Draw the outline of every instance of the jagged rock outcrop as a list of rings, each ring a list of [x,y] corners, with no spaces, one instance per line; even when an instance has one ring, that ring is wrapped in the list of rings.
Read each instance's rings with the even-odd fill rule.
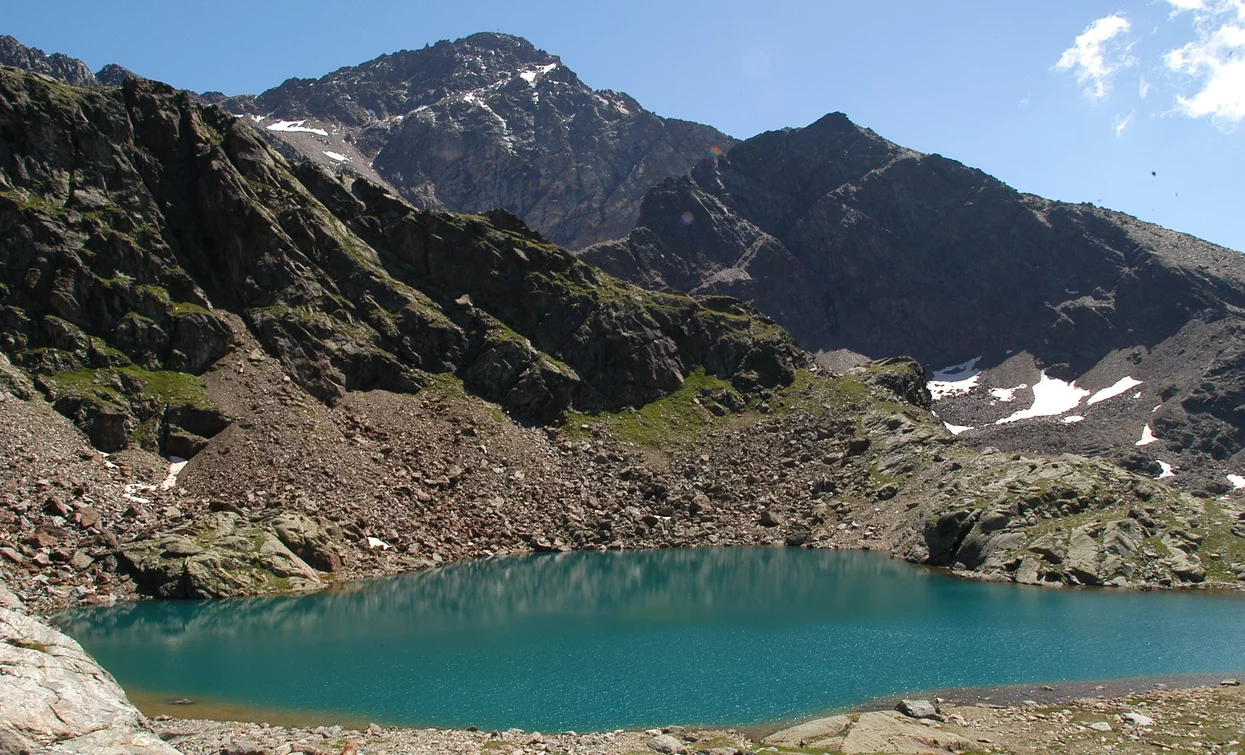
[[[1166,445],[1143,451],[1186,470],[1176,480],[1217,494],[1225,490],[1224,475],[1245,468],[1243,425],[1232,404],[1232,379],[1245,301],[1245,259],[1238,253],[1089,205],[1069,205],[1019,193],[988,175],[937,155],[922,155],[889,142],[836,112],[805,128],[762,133],[684,176],[666,180],[646,195],[637,227],[626,239],[586,249],[580,258],[649,288],[725,294],[751,301],[813,350],[846,349],[873,357],[909,353],[934,368],[978,357],[973,374],[985,370],[979,391],[938,402],[940,415],[969,432],[966,438],[1007,448],[1073,449],[1124,455],[1138,439],[1155,403],[1163,405],[1153,428]],[[1131,395],[1096,410],[1081,404],[1086,421],[993,424],[1010,414],[986,389],[1010,389],[1004,400],[1029,401],[1040,372],[1066,381],[1079,380],[1095,392],[1131,375],[1156,399],[1125,405]]]
[[[255,97],[227,98],[204,95],[232,112],[267,118],[260,125],[314,159],[340,169],[355,170],[364,163],[416,207],[467,212],[503,207],[555,242],[575,249],[626,234],[634,224],[644,192],[663,178],[681,173],[735,141],[712,127],[656,116],[624,93],[589,88],[559,59],[510,34],[480,33],[459,40],[391,54],[314,79],[293,79]],[[324,130],[323,137],[283,127],[279,123],[312,118],[312,122],[299,127]]]
[[[178,532],[170,532],[159,537],[135,542],[124,547],[121,552],[125,565],[135,576],[142,593],[165,598],[221,598],[281,591],[317,589],[323,585],[316,571],[285,546],[285,540],[267,526],[244,523],[234,512],[217,512]],[[318,552],[331,552],[327,543],[317,537],[311,541],[309,555]],[[289,522],[285,522],[284,532],[289,536]],[[304,537],[301,544],[307,546],[309,541]]]
[[[4,671],[4,683],[0,685],[0,751],[7,753],[47,752],[86,755],[114,755],[121,752],[137,755],[178,755],[178,751],[147,728],[145,718],[128,700],[122,688],[75,641],[40,620],[28,615],[19,600],[0,582],[0,666]]]
[[[129,78],[142,78],[142,77],[126,68],[117,64],[108,64],[95,73],[95,80],[100,84],[104,86],[120,86]]]
[[[11,36],[3,35],[0,39],[0,65],[5,65],[51,76],[77,86],[89,86],[97,83],[95,76],[86,64],[79,60],[60,53],[48,54],[37,48],[27,47]]]
[[[335,402],[348,390],[417,391],[437,373],[454,373],[480,394],[531,420],[554,421],[572,407],[592,411],[639,405],[676,390],[696,368],[758,388],[788,383],[806,357],[779,327],[735,303],[645,292],[603,275],[547,241],[504,210],[477,217],[420,211],[368,181],[337,178],[321,168],[288,162],[270,148],[252,125],[162,85],[130,78],[121,89],[84,91],[3,68],[0,75],[0,344],[16,364],[41,376],[38,383],[60,411],[78,421],[102,451],[138,444],[165,451],[195,449],[230,421],[207,403],[196,375],[228,353],[234,341],[223,311],[235,311],[294,379],[322,401]]]

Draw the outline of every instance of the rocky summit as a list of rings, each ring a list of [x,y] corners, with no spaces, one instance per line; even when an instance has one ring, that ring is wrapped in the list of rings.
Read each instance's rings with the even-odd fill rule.
[[[643,194],[661,179],[682,173],[735,140],[710,127],[656,116],[623,92],[590,89],[560,59],[515,36],[483,32],[459,40],[391,54],[314,79],[292,79],[257,96],[203,95],[234,113],[247,115],[296,153],[332,168],[380,178],[416,207],[471,212],[503,207],[555,242],[575,249],[624,235],[633,227]]]
[[[637,227],[626,238],[588,248],[580,258],[644,287],[730,295],[752,302],[832,365],[850,365],[860,358],[909,353],[931,367],[936,410],[952,430],[979,446],[1098,454],[1204,495],[1220,495],[1245,482],[1245,416],[1240,413],[1245,260],[1241,254],[1101,208],[1055,202],[1020,193],[984,173],[938,155],[925,155],[897,146],[836,112],[805,128],[764,133],[653,188],[644,198]]]

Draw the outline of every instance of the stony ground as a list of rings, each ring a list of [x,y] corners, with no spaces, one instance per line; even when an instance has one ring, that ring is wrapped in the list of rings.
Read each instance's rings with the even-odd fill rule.
[[[333,727],[291,728],[258,724],[159,717],[152,722],[162,737],[187,754],[248,753],[438,753],[578,753],[582,755],[618,755],[659,752],[713,753],[853,753],[876,752],[915,753],[973,752],[1026,754],[1034,752],[1085,753],[1152,753],[1157,752],[1238,753],[1245,734],[1245,694],[1240,686],[1214,686],[1183,689],[1158,689],[1121,696],[1100,696],[1071,699],[1052,704],[1028,701],[1009,704],[941,705],[941,720],[915,720],[887,710],[847,713],[781,732],[668,727],[661,729],[583,734],[386,728],[374,725],[360,731]]]

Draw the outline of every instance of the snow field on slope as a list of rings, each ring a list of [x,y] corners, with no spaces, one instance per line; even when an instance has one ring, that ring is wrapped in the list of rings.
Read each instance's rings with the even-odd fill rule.
[[[1032,387],[1034,398],[1033,404],[1027,409],[1016,412],[995,422],[998,425],[1044,416],[1057,416],[1076,408],[1084,397],[1090,395],[1090,391],[1077,387],[1075,382],[1070,383],[1048,376],[1043,370],[1039,382]]]
[[[1137,385],[1141,385],[1143,381],[1137,380],[1129,376],[1125,376],[1111,386],[1098,391],[1092,395],[1086,403],[1087,406],[1093,405],[1100,402],[1120,395]]]
[[[979,356],[962,363],[946,367],[933,373],[933,379],[928,382],[927,386],[934,400],[936,401],[949,396],[962,395],[969,393],[975,388],[979,380],[980,372],[976,367],[983,357]]]
[[[310,133],[328,137],[328,132],[322,129],[305,127],[306,119],[297,121],[279,121],[266,127],[268,131],[291,133],[290,132]]]

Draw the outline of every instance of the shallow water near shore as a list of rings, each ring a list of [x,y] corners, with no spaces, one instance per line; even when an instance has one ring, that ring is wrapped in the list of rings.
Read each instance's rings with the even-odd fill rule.
[[[1029,588],[959,580],[872,553],[778,548],[726,548],[524,556],[471,562],[318,594],[209,602],[146,602],[62,613],[55,620],[124,685],[148,700],[190,698],[272,710],[319,712],[347,720],[418,726],[590,730],[666,724],[745,725],[784,720],[915,690],[1183,674],[1237,674],[1245,669],[1245,599],[1238,595]]]

